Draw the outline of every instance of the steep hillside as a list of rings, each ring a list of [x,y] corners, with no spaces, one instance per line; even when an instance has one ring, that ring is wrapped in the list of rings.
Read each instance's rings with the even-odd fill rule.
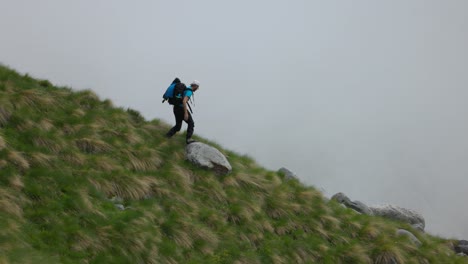
[[[456,256],[449,247],[449,241],[418,232],[406,224],[358,214],[335,203],[326,201],[320,192],[295,180],[287,180],[283,175],[261,168],[251,158],[218,148],[227,156],[234,171],[224,177],[191,165],[184,157],[184,137],[179,135],[169,140],[163,137],[169,126],[158,120],[146,121],[136,110],[115,108],[109,100],[102,101],[91,91],[73,91],[69,88],[55,87],[49,82],[21,75],[5,67],[0,67],[0,263],[467,263],[465,258]],[[423,244],[419,247],[404,237],[397,237],[395,231],[398,227],[413,231]]]

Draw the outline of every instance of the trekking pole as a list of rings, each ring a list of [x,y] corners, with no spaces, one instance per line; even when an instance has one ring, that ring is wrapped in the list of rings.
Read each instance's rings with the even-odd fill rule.
[[[192,115],[193,115],[193,112],[191,107],[189,103],[187,101],[187,105]]]

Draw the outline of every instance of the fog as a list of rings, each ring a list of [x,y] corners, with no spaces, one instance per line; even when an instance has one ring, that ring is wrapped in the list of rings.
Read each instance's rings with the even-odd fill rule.
[[[317,187],[328,197],[342,191],[351,198],[372,205],[389,203],[418,211],[425,217],[427,232],[446,237],[468,239],[467,185],[468,165],[468,105],[466,101],[468,97],[468,2],[463,0],[433,1],[414,0],[376,1],[368,0],[346,1],[279,0],[237,1],[120,1],[0,0],[0,62],[21,72],[48,79],[54,84],[95,91],[102,99],[110,98],[116,106],[135,108],[148,119],[161,119],[170,124],[174,122],[171,107],[161,103],[161,95],[176,75],[186,82],[196,79],[202,83],[196,94],[194,110],[195,134],[217,142],[226,148],[252,157],[262,166],[275,171],[284,166],[296,173],[303,183]]]

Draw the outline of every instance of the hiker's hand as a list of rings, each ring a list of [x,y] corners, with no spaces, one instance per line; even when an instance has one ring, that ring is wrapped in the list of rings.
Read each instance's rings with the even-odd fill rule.
[[[186,113],[185,111],[184,116],[184,120],[187,121],[188,121],[189,116],[187,111]]]

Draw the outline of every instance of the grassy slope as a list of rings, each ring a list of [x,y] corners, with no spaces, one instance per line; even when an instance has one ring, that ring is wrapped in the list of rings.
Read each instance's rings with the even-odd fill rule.
[[[220,148],[227,156],[233,166],[233,173],[223,177],[193,166],[184,160],[184,144],[182,135],[167,141],[162,135],[169,127],[157,120],[145,121],[137,111],[115,108],[109,100],[102,101],[91,91],[75,92],[68,88],[53,87],[48,81],[36,80],[0,66],[0,263],[390,263],[391,258],[400,263],[466,263],[464,259],[453,254],[445,240],[414,231],[423,244],[419,249],[406,239],[395,237],[395,229],[401,227],[411,230],[407,225],[378,218],[359,215],[332,202],[325,201],[319,191],[295,181],[285,181],[281,175],[261,168],[250,158]],[[114,203],[122,203],[127,210],[119,211]]]

